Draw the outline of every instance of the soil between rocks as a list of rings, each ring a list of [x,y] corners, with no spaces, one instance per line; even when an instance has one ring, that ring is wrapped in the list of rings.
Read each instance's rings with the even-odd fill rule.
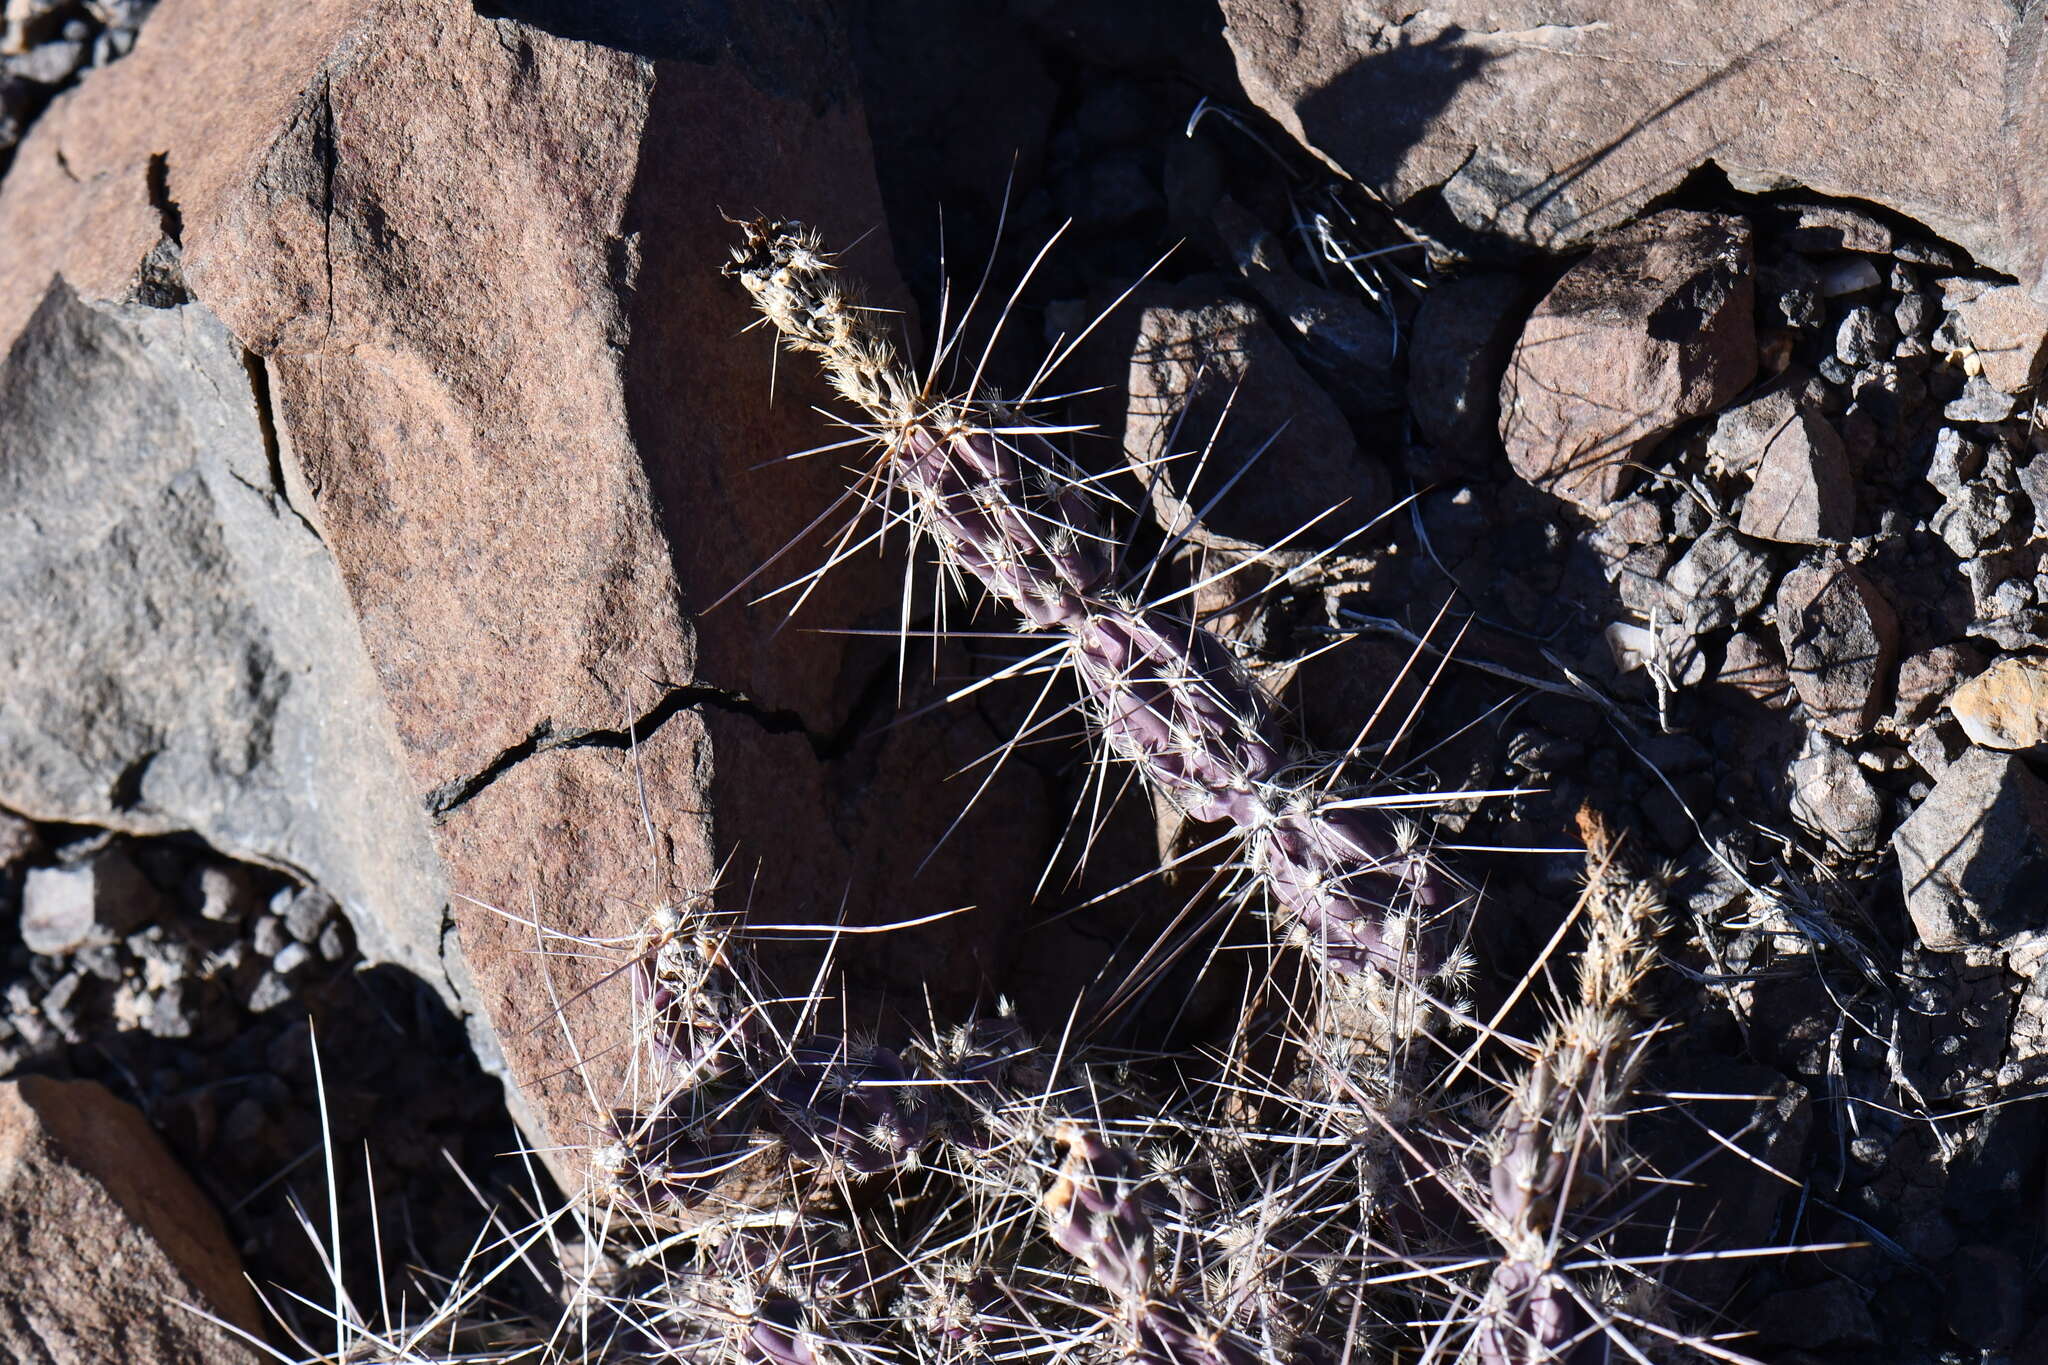
[[[1912,221],[1803,194],[1745,195],[1708,173],[1653,207],[1735,217],[1747,225],[1754,362],[1737,395],[1632,449],[1632,481],[1590,507],[1541,492],[1503,458],[1494,411],[1522,320],[1570,267],[1499,241],[1420,242],[1251,110],[1212,9],[1191,3],[1102,7],[1038,0],[985,9],[889,0],[847,6],[897,256],[931,326],[944,275],[1015,278],[1062,223],[1071,223],[1010,312],[987,369],[999,386],[1020,387],[1049,347],[1143,275],[1278,341],[1291,362],[1280,419],[1319,403],[1322,445],[1348,442],[1349,478],[1410,500],[1326,565],[1222,614],[1320,748],[1344,750],[1424,638],[1456,649],[1452,667],[1425,651],[1384,711],[1399,723],[1427,678],[1429,697],[1397,740],[1376,733],[1365,751],[1403,786],[1518,794],[1450,803],[1436,821],[1450,854],[1488,893],[1478,929],[1482,962],[1522,964],[1540,948],[1576,889],[1571,817],[1590,798],[1672,867],[1679,919],[1655,1004],[1676,1026],[1653,1083],[1673,1091],[1777,1093],[1790,1141],[1778,1171],[1795,1189],[1753,1230],[1765,1243],[1862,1242],[1862,1249],[1771,1261],[1727,1280],[1719,1307],[1766,1358],[1895,1359],[2010,1351],[2044,1333],[2041,1127],[2030,1101],[2048,1070],[2048,922],[2003,917],[2041,886],[2031,865],[1986,870],[1998,884],[1937,906],[1910,903],[1893,837],[1930,808],[1965,828],[2011,806],[2016,840],[2039,840],[2026,757],[1965,762],[1997,708],[1959,689],[1988,664],[2048,651],[2048,579],[2038,558],[2048,499],[2032,374],[1998,375],[1970,334],[1995,324],[1978,302],[2008,283]],[[365,972],[338,920],[312,916],[319,893],[185,842],[46,826],[25,830],[0,882],[1,1069],[95,1077],[140,1106],[228,1216],[254,1276],[317,1297],[326,1282],[291,1204],[325,1226],[310,1038],[319,1033],[336,1151],[370,1154],[376,1194],[354,1158],[341,1163],[346,1246],[363,1249],[377,1207],[390,1266],[453,1270],[482,1217],[440,1155],[494,1189],[525,1188],[505,1110],[427,990],[387,969]],[[104,944],[38,954],[12,930],[32,875],[114,857],[137,869],[157,907]],[[1213,536],[1175,553],[1188,580],[1244,554],[1236,545],[1321,514],[1343,472],[1300,475],[1301,426],[1204,519]],[[1073,361],[1071,415],[1105,427],[1076,450],[1095,469],[1117,470],[1132,436],[1120,395],[1161,320],[1126,306]],[[1273,433],[1243,409],[1219,440],[1221,479]],[[1835,584],[1854,581],[1854,602],[1803,635],[1785,626]],[[1788,422],[1751,411],[1781,400],[1809,437],[1798,451],[1778,446]],[[1831,549],[1773,535],[1807,515]],[[1031,758],[1080,790],[1067,759]]]

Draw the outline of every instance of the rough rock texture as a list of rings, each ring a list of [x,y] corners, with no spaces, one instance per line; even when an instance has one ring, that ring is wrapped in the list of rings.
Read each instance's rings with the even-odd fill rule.
[[[2044,895],[2048,895],[2048,787],[2013,755],[1972,747],[1947,766],[1929,798],[1893,833],[1908,909],[1925,947],[1937,951],[1957,951],[2044,926]]]
[[[1437,281],[1425,294],[1415,320],[1408,358],[1408,398],[1417,424],[1431,446],[1431,462],[1417,474],[1425,477],[1481,469],[1499,458],[1499,399],[1497,376],[1503,372],[1519,328],[1526,284],[1517,276],[1494,272],[1480,272]]]
[[[2036,655],[1999,657],[1991,666],[1958,687],[1949,700],[1949,708],[1973,743],[1989,748],[2004,750],[2034,750],[2048,743],[2048,660]]]
[[[160,896],[129,857],[118,849],[107,849],[75,865],[31,869],[23,880],[20,939],[31,952],[48,955],[72,953],[90,947],[110,945],[155,915],[160,907]]]
[[[1227,33],[1249,96],[1311,148],[1411,212],[1425,211],[1430,191],[1459,225],[1560,249],[1621,223],[1710,160],[1743,189],[1805,188],[1894,207],[2041,294],[2048,253],[2048,190],[2032,171],[2047,115],[2035,98],[2048,57],[2038,6],[1979,0],[1926,5],[1909,0],[1734,0],[1704,13],[1658,0],[1619,0],[1594,7],[1557,0],[1448,0],[1444,3],[1224,0]]]
[[[1853,532],[1855,517],[1855,486],[1846,451],[1839,435],[1820,412],[1801,402],[1766,443],[1738,524],[1742,533],[1779,542],[1815,544],[1844,540]]]
[[[1637,452],[1688,418],[1712,411],[1732,398],[1756,373],[1751,242],[1746,223],[1738,217],[1673,210],[1659,213],[1614,235],[1566,272],[1530,315],[1501,387],[1501,433],[1509,458],[1522,478],[1584,508],[1598,508],[1626,491],[1638,472],[1629,462]]]
[[[272,7],[253,0],[191,0],[155,18],[132,56],[55,104],[26,141],[0,195],[0,340],[15,335],[62,279],[87,303],[161,295],[166,266],[261,364],[283,477],[249,480],[268,495],[281,485],[333,557],[396,735],[410,797],[432,815],[464,949],[539,1132],[572,1189],[580,1183],[569,1148],[599,1138],[607,1109],[628,1102],[627,982],[610,967],[656,903],[709,891],[730,854],[723,894],[778,921],[889,921],[966,905],[1022,906],[1049,837],[1029,783],[999,783],[940,860],[913,876],[966,795],[928,782],[994,746],[996,735],[973,711],[863,744],[864,698],[893,696],[894,653],[871,642],[791,630],[770,641],[782,604],[703,611],[796,536],[843,491],[839,459],[756,467],[825,439],[823,384],[788,366],[769,406],[770,342],[734,340],[751,319],[743,296],[718,278],[728,236],[718,208],[771,204],[847,242],[880,221],[864,128],[823,10],[677,6],[645,19],[519,2],[485,14],[464,0]],[[864,939],[839,955],[854,991],[895,975],[975,993],[1007,948],[1005,924],[989,909],[898,940]],[[896,571],[870,560],[841,569],[813,596],[810,620],[846,627],[894,622]],[[848,262],[887,294],[888,266],[870,256]],[[817,562],[809,546],[788,561],[791,577]],[[100,113],[149,106],[146,122]]]
[[[1849,853],[1875,852],[1882,844],[1884,803],[1851,753],[1821,731],[1809,732],[1804,749],[1791,766],[1788,775],[1792,790],[1788,808],[1802,824]]]
[[[2044,348],[2048,348],[2048,310],[2018,286],[1968,287],[1975,282],[1961,281],[1965,287],[1954,292],[1948,300],[1985,379],[2002,393],[2013,394],[2033,385],[2041,368]]]
[[[238,1365],[271,1357],[178,1303],[190,1304],[260,1336],[262,1316],[217,1212],[172,1159],[141,1113],[93,1082],[30,1077],[0,1084],[0,1322],[0,1355],[19,1365],[68,1365],[118,1361],[128,1365]]]
[[[396,962],[436,983],[458,1009],[465,976],[458,956],[443,964],[446,891],[423,812],[408,791],[391,726],[333,560],[303,513],[309,504],[275,445],[265,369],[204,307],[85,300],[32,254],[0,244],[0,313],[41,273],[42,297],[0,363],[5,442],[0,458],[0,595],[13,605],[0,621],[0,801],[32,816],[147,833],[189,828],[225,851],[305,872],[343,897],[373,957]],[[0,241],[32,239],[45,209],[21,183],[51,151],[47,138],[32,141],[0,195]],[[160,236],[150,249],[161,304],[179,298],[175,244]],[[87,212],[79,227],[87,240],[98,220]]]
[[[1779,635],[1794,688],[1819,727],[1842,738],[1853,738],[1867,731],[1888,700],[1899,632],[1896,613],[1861,570],[1832,556],[1820,556],[1794,569],[1780,582],[1776,602]]]
[[[1237,480],[1202,523],[1225,537],[1270,546],[1291,537],[1307,520],[1343,503],[1341,509],[1317,522],[1306,544],[1325,543],[1382,513],[1390,497],[1386,470],[1362,452],[1336,403],[1306,375],[1255,306],[1188,287],[1144,292],[1129,364],[1124,441],[1126,455],[1149,481],[1159,521],[1177,532],[1255,458],[1252,474]],[[1181,451],[1194,454],[1162,467],[1156,462]],[[1188,490],[1198,462],[1203,465],[1199,480]]]

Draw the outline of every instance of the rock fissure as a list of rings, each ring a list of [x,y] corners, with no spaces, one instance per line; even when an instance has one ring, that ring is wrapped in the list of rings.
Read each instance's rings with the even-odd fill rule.
[[[287,511],[317,540],[323,540],[317,527],[291,500],[283,466],[282,448],[267,367],[260,354],[244,348],[239,355],[246,376],[263,446],[270,488],[255,490]]]
[[[670,687],[656,705],[621,728],[558,726],[551,718],[540,721],[524,740],[503,750],[478,773],[441,784],[427,794],[423,801],[430,818],[439,823],[516,766],[533,757],[562,749],[593,748],[625,750],[647,739],[674,716],[701,706],[747,717],[772,734],[802,734],[820,759],[830,758],[843,737],[816,735],[793,710],[766,707],[742,693],[703,684]]]
[[[150,204],[157,214],[162,231],[170,242],[182,246],[182,214],[177,202],[170,196],[168,184],[168,155],[162,151],[150,155],[146,171],[146,186]]]
[[[331,74],[322,74],[320,100],[320,118],[314,133],[313,150],[321,165],[323,178],[322,229],[322,251],[326,288],[327,335],[332,336],[336,310],[333,257],[333,220],[335,204],[334,185],[338,157]]]

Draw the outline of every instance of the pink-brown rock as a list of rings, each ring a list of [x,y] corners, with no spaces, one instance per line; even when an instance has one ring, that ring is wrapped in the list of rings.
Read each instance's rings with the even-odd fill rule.
[[[1985,379],[2002,392],[2013,395],[2033,386],[2041,372],[2044,350],[2048,350],[2048,308],[2016,284],[1982,288],[1967,286],[1950,296],[1950,306],[1957,317]]]
[[[261,1338],[261,1312],[216,1210],[172,1158],[140,1112],[92,1081],[62,1081],[33,1076],[0,1084],[0,1356],[17,1365],[192,1365],[239,1365],[272,1359],[232,1331],[200,1315],[205,1312]]]
[[[1779,542],[1821,544],[1845,540],[1854,532],[1855,486],[1847,452],[1838,433],[1824,415],[1803,400],[1794,403],[1784,422],[1770,433],[1743,506],[1739,527],[1744,534]]]
[[[168,239],[196,302],[228,325],[262,376],[284,476],[340,571],[412,791],[433,816],[460,939],[538,1143],[572,1191],[582,1184],[576,1148],[601,1139],[608,1110],[635,1103],[627,980],[616,969],[653,906],[707,893],[770,922],[877,923],[984,906],[914,933],[842,943],[835,959],[861,1016],[889,1028],[882,990],[922,1016],[926,981],[953,1013],[1029,952],[1012,924],[1056,835],[1031,782],[999,782],[920,875],[972,788],[932,783],[1000,743],[989,722],[966,710],[868,739],[862,698],[894,696],[895,650],[879,641],[779,627],[787,603],[712,605],[788,544],[844,491],[842,460],[777,461],[835,436],[813,409],[830,397],[807,367],[784,364],[770,405],[771,344],[720,269],[730,235],[719,208],[760,207],[817,223],[833,242],[852,242],[882,220],[862,118],[830,21],[735,9],[706,61],[639,52],[595,17],[583,42],[455,0],[308,3],[281,11],[258,0],[183,0],[154,17],[133,54],[55,104],[24,145],[0,196],[0,348],[60,276],[86,301],[134,297]],[[836,628],[894,624],[901,571],[872,557],[842,567],[812,595],[804,621]],[[888,299],[894,272],[873,235],[847,262]],[[757,587],[798,576],[819,561],[816,535]],[[769,955],[805,986],[822,946]]]
[[[1426,6],[1404,0],[1224,0],[1227,33],[1247,94],[1307,146],[1409,212],[1425,212],[1432,190],[1458,225],[1554,248],[1569,247],[1627,220],[1710,161],[1744,190],[1800,188],[1887,205],[2019,280],[2040,299],[2048,247],[2048,176],[2040,175],[2048,106],[2033,96],[2048,73],[2048,48],[2038,10],[2000,0],[1730,0],[1707,11],[1656,0],[1450,0]]]
[[[1565,273],[1532,313],[1511,358],[1501,389],[1501,433],[1509,459],[1523,479],[1583,508],[1598,509],[1627,491],[1639,472],[1635,463],[1657,439],[1687,419],[1715,410],[1739,392],[1757,372],[1751,246],[1747,223],[1737,217],[1671,209],[1615,234]]]
[[[1296,536],[1305,524],[1318,517],[1307,539],[1289,542],[1295,549],[1328,543],[1382,514],[1390,498],[1387,471],[1361,449],[1336,402],[1307,375],[1254,305],[1192,286],[1142,291],[1133,301],[1137,308],[1126,379],[1125,454],[1152,494],[1155,517],[1176,533],[1192,529],[1198,512],[1222,493],[1195,532],[1271,547]]]

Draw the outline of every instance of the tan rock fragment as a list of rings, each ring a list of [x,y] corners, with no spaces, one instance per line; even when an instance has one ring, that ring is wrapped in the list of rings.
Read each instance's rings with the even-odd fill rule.
[[[1981,673],[1960,685],[1949,697],[1949,708],[1973,743],[1992,749],[2012,751],[2032,750],[2048,743],[2048,659],[2033,655],[2002,656]]]

